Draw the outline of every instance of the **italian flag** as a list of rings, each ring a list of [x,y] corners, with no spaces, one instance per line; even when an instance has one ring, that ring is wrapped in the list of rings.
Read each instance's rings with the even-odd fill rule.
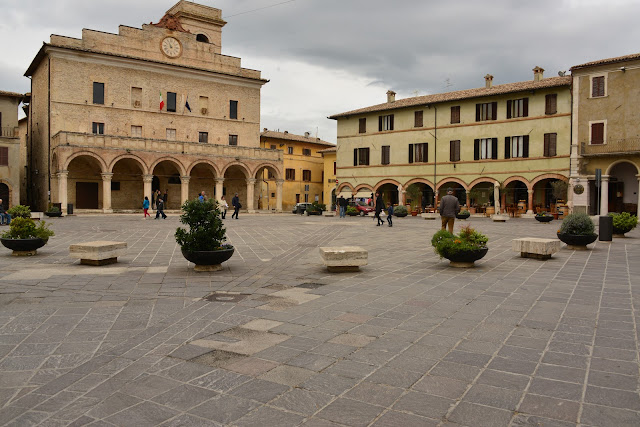
[[[164,102],[163,100],[161,90],[160,93],[160,105],[159,103],[160,110],[162,110],[164,106]]]

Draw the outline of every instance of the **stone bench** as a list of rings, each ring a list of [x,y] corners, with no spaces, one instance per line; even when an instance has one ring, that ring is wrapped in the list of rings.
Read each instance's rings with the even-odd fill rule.
[[[508,215],[504,214],[495,214],[491,216],[491,218],[493,221],[494,222],[505,222],[509,220],[510,218]]]
[[[352,246],[346,246],[342,247],[320,247],[319,250],[324,264],[327,268],[329,272],[348,272],[359,271],[359,266],[367,265],[368,261],[368,251],[362,247]]]
[[[550,259],[552,255],[560,250],[561,242],[557,239],[546,239],[542,238],[526,237],[527,238],[512,239],[512,250],[520,253],[522,258],[532,258],[544,260]]]
[[[440,218],[440,215],[441,214],[433,212],[435,213],[422,213],[421,216],[426,220],[435,220]]]
[[[322,216],[327,217],[334,217],[336,216],[336,212],[334,211],[323,211],[322,214]]]
[[[92,241],[83,243],[70,245],[69,250],[69,257],[80,259],[82,265],[87,265],[100,266],[115,263],[117,262],[117,257],[126,254],[127,244],[126,242],[103,241]]]

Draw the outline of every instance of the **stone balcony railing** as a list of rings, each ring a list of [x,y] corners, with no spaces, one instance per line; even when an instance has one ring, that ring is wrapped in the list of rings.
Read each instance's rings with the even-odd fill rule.
[[[109,149],[171,153],[187,155],[244,158],[278,161],[283,161],[283,152],[279,150],[205,143],[138,138],[122,136],[89,134],[85,133],[65,132],[59,132],[52,137],[52,147],[68,145],[70,146]]]
[[[19,128],[17,127],[0,127],[0,137],[9,138],[18,138],[19,136]]]
[[[602,156],[624,154],[636,154],[640,153],[640,138],[625,138],[627,139],[609,140],[602,144],[589,144],[586,142],[581,142],[580,147],[580,155],[587,157],[592,156]]]

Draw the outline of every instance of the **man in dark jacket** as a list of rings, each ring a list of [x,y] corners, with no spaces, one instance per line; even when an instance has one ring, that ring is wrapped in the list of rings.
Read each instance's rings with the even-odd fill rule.
[[[458,200],[453,194],[453,190],[450,188],[447,189],[447,194],[441,199],[439,212],[441,216],[442,222],[442,230],[444,230],[448,227],[449,232],[453,234],[455,218],[456,214],[460,211],[460,205]]]
[[[238,193],[235,193],[235,195],[232,199],[232,205],[234,208],[234,213],[232,214],[232,218],[238,219],[238,216],[239,210],[241,207],[240,201],[239,200]]]
[[[381,213],[384,209],[385,208],[383,199],[380,193],[376,191],[375,206],[375,217],[378,221],[377,226],[384,225],[384,220],[381,219],[380,215]]]
[[[168,218],[167,217],[163,210],[164,208],[164,203],[162,199],[163,198],[158,198],[156,202],[156,215],[155,219],[158,219],[161,214],[162,216],[162,218],[164,219]]]
[[[342,218],[346,217],[346,209],[348,205],[348,201],[341,195],[339,199],[338,198],[339,214],[340,218]]]

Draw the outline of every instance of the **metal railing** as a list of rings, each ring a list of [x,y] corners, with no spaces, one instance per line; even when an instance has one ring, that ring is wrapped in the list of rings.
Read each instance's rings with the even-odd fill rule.
[[[1,137],[10,138],[18,138],[19,136],[18,129],[20,128],[16,127],[1,127],[0,130],[0,135]]]
[[[627,139],[609,140],[602,144],[589,144],[586,142],[581,142],[580,147],[580,155],[585,156],[610,155],[617,154],[640,153],[640,138],[625,138]]]

